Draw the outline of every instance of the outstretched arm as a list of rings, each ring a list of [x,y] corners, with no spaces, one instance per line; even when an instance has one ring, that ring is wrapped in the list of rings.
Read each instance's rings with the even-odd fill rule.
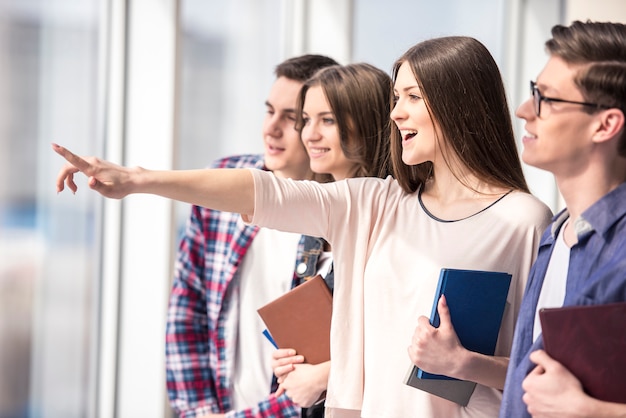
[[[120,199],[130,194],[139,193],[148,193],[209,208],[252,216],[254,212],[254,183],[251,173],[245,169],[217,169],[156,171],[135,167],[131,168],[117,165],[95,157],[80,157],[60,145],[52,144],[53,150],[66,159],[67,163],[60,170],[56,180],[57,192],[63,192],[65,185],[76,194],[77,186],[74,180],[74,174],[81,172],[89,178],[88,183],[90,188],[109,198]]]

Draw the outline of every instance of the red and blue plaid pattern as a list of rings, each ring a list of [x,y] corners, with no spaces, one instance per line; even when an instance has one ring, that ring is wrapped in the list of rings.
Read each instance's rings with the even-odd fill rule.
[[[231,410],[232,396],[230,389],[232,385],[232,359],[226,352],[234,352],[232,339],[225,338],[225,329],[232,329],[238,320],[236,315],[229,315],[229,293],[237,290],[230,284],[259,227],[243,225],[239,214],[224,212],[193,206],[184,234],[179,245],[174,279],[168,310],[166,336],[166,358],[167,390],[171,405],[181,418],[188,418],[210,413],[223,413]],[[300,408],[295,405],[284,395],[277,398],[271,393],[271,382],[268,382],[268,397],[257,405],[246,410],[229,412],[225,415],[230,418],[272,417],[300,417]],[[251,168],[264,169],[262,155],[243,155],[218,160],[213,168]],[[300,281],[294,273],[294,287]]]

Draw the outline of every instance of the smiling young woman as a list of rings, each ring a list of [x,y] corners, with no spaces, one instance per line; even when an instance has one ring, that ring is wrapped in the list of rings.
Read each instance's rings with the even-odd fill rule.
[[[519,160],[503,85],[497,65],[484,45],[470,37],[446,37],[424,41],[411,48],[394,64],[393,76],[397,99],[390,145],[395,178],[351,178],[330,183],[285,180],[259,170],[230,170],[156,171],[118,166],[96,158],[82,158],[57,145],[54,149],[69,162],[60,171],[56,186],[60,192],[66,183],[75,192],[74,174],[80,171],[91,177],[88,185],[105,196],[120,198],[130,193],[150,193],[222,210],[239,211],[246,221],[266,227],[325,238],[332,246],[336,275],[331,336],[331,361],[326,403],[327,413],[334,417],[396,417],[410,414],[422,417],[492,417],[498,414],[515,322],[526,280],[535,256],[539,237],[552,216],[548,207],[528,192]],[[428,317],[441,268],[503,271],[513,275],[495,356],[487,356],[461,348],[451,323],[446,325],[446,333],[436,333],[418,317]],[[402,381],[411,363],[425,370],[448,370],[447,375],[479,383],[466,408],[405,385]],[[418,137],[432,124],[433,154],[424,153],[409,166],[403,160],[403,142],[418,147]],[[432,353],[424,358],[409,344],[412,335],[431,335],[420,339],[421,353]],[[352,113],[355,128],[360,129],[364,115]],[[341,114],[335,109],[335,117],[340,121]]]

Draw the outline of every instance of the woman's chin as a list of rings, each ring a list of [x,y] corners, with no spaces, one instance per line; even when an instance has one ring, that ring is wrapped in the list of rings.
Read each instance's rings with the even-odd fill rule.
[[[402,155],[402,160],[404,164],[410,166],[419,164],[424,161],[421,161],[413,155],[404,153]]]

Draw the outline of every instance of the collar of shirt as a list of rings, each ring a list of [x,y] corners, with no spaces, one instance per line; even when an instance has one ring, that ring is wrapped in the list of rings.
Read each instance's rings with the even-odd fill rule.
[[[579,218],[575,220],[573,225],[579,241],[594,231],[598,232],[601,235],[605,235],[617,221],[626,215],[626,206],[622,203],[626,201],[626,181],[604,196],[585,211]],[[551,234],[553,239],[555,239],[564,223],[569,217],[569,212],[565,209],[554,217],[554,221],[551,228]]]

